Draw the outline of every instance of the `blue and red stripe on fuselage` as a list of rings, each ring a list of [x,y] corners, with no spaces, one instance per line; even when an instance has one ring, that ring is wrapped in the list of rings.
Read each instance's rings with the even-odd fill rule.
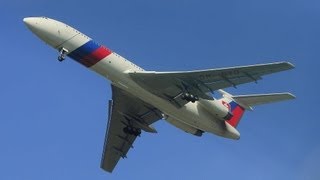
[[[112,53],[112,51],[105,47],[96,43],[92,40],[89,40],[89,41],[73,51],[68,54],[69,57],[75,60],[81,64],[87,67],[91,67],[92,66],[106,57]]]

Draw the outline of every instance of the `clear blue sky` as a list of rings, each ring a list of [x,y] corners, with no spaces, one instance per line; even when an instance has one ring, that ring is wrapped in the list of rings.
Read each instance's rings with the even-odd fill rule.
[[[102,1],[23,0],[1,1],[0,14],[2,22],[1,32],[0,111],[0,179],[18,180],[25,179],[39,180],[48,179],[122,179],[225,179],[268,180],[272,179],[313,180],[320,179],[320,120],[317,114],[319,101],[320,29],[320,2],[315,0],[223,1],[184,1],[172,0],[152,1],[146,0],[128,1],[114,0]],[[159,121],[155,125],[159,134],[144,134],[134,144],[135,148],[128,153],[128,159],[120,161],[113,174],[106,173],[99,168],[107,117],[107,102],[111,97],[110,85],[107,80],[69,59],[62,63],[57,61],[57,52],[42,42],[27,29],[21,20],[27,16],[47,16],[69,24],[137,64],[148,70],[183,70],[202,69],[288,60],[297,66],[294,70],[265,77],[260,83],[240,86],[236,89],[229,89],[232,93],[239,94],[289,91],[298,96],[296,100],[258,107],[252,112],[246,113],[238,128],[241,133],[241,140],[235,141],[207,134],[200,138],[182,132],[163,121]]]

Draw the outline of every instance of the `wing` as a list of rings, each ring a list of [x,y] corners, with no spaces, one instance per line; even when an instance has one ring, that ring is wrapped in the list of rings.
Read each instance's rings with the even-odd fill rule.
[[[159,110],[135,97],[120,89],[112,85],[112,100],[109,101],[109,118],[108,122],[107,127],[103,152],[101,163],[101,168],[111,173],[119,160],[120,157],[125,158],[127,153],[132,146],[133,148],[133,143],[137,136],[139,136],[142,130],[149,132],[157,132],[154,128],[149,125],[158,120],[162,118],[161,113]]]
[[[251,82],[256,82],[261,79],[265,75],[287,70],[294,68],[293,64],[286,62],[278,62],[276,63],[263,64],[223,68],[195,71],[169,72],[149,72],[151,71],[135,72],[129,73],[132,79],[141,86],[145,88],[152,93],[168,100],[178,107],[180,107],[186,103],[186,101],[181,99],[182,93],[187,92],[205,99],[212,99],[211,93],[216,90],[231,87],[235,87],[238,85]]]

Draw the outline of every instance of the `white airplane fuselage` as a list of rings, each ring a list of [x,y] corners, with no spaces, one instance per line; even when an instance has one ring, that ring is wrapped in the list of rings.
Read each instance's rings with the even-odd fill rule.
[[[239,139],[240,135],[237,130],[226,122],[217,118],[204,109],[199,107],[199,101],[194,103],[190,102],[179,108],[167,101],[151,93],[133,81],[128,73],[145,71],[142,68],[136,65],[114,52],[106,48],[95,43],[92,39],[73,28],[61,22],[45,17],[31,17],[29,18],[25,18],[24,21],[32,32],[34,33],[45,42],[57,50],[65,49],[67,55],[97,73],[110,80],[112,84],[126,91],[160,110],[165,116],[186,124],[202,131],[211,133],[228,138],[235,139]],[[83,55],[81,49],[82,47],[85,51],[93,47],[99,47],[90,57],[80,57]],[[87,63],[86,58],[92,58],[97,60],[97,62],[93,64]]]

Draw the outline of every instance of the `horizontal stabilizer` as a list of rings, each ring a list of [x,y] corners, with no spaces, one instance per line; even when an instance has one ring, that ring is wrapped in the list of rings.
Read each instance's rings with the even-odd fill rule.
[[[290,93],[273,93],[271,94],[258,94],[246,95],[232,96],[232,100],[233,99],[240,104],[246,107],[251,109],[252,105],[253,106],[264,104],[281,101],[293,99],[295,99],[295,96]]]

